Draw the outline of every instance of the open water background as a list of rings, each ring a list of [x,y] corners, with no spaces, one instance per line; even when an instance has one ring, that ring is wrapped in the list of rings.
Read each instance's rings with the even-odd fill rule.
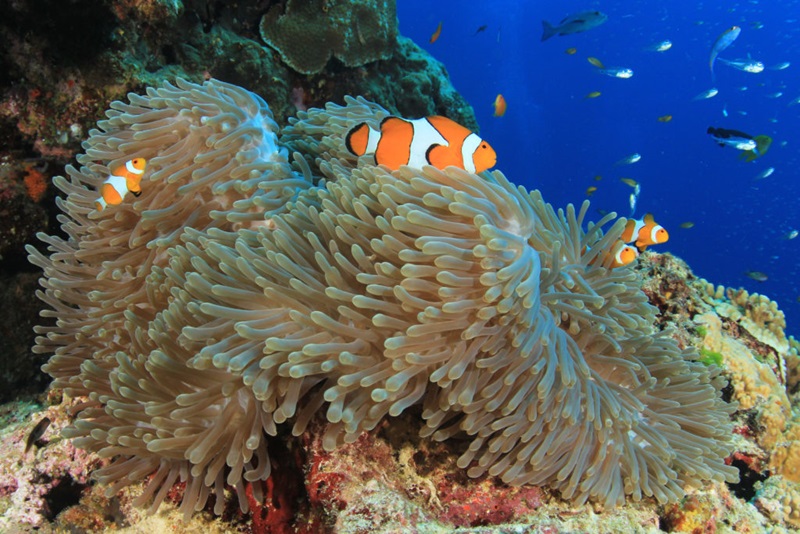
[[[671,233],[669,242],[654,249],[671,252],[687,261],[696,274],[714,283],[762,293],[777,301],[787,317],[787,333],[800,335],[800,238],[785,239],[790,230],[800,229],[800,104],[790,104],[800,96],[800,1],[726,1],[556,2],[503,0],[484,2],[402,0],[397,4],[401,31],[445,64],[456,88],[475,109],[482,136],[498,151],[498,167],[515,183],[541,190],[546,200],[557,207],[582,203],[590,186],[599,188],[591,197],[593,219],[600,219],[599,209],[628,216],[631,188],[620,181],[621,176],[636,179],[642,187],[635,216],[650,212]],[[766,155],[749,163],[739,160],[739,150],[717,146],[706,132],[709,125],[774,137],[774,141]],[[708,66],[709,52],[718,35],[735,24],[743,28],[738,39],[719,56],[728,59],[752,58],[763,62],[767,69],[754,75],[716,62],[714,84]],[[543,18],[557,25],[567,14],[600,9],[609,19],[598,28],[541,42]],[[629,80],[600,75],[586,59],[593,55],[609,67],[629,67],[635,72]],[[493,101],[500,92],[509,104],[504,117],[493,117]],[[637,164],[614,166],[617,161],[635,152],[643,156]],[[671,49],[659,53],[646,49],[663,40],[672,41]],[[693,100],[697,95],[715,86],[719,92],[713,99]],[[762,271],[769,278],[761,283],[745,275],[749,271]],[[440,21],[443,29],[437,42],[428,42]],[[756,179],[762,170],[774,167],[771,177]],[[584,98],[594,90],[602,93],[598,98]],[[680,224],[689,221],[696,226],[682,230]],[[674,116],[669,123],[657,120],[664,115]],[[776,67],[786,61],[791,64],[780,71]]]

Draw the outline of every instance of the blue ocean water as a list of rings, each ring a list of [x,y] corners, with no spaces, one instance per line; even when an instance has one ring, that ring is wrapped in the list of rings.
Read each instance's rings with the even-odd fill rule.
[[[524,2],[509,0],[482,2],[401,0],[398,4],[399,29],[445,65],[456,88],[475,109],[482,137],[496,149],[499,168],[515,183],[541,190],[545,199],[557,207],[583,202],[588,187],[598,187],[590,199],[595,221],[603,210],[630,216],[629,197],[633,189],[619,178],[634,178],[641,186],[636,216],[650,212],[670,233],[669,242],[653,249],[670,252],[686,260],[697,275],[716,283],[762,293],[777,301],[787,318],[787,333],[800,335],[800,237],[789,239],[791,230],[800,229],[800,103],[792,102],[800,96],[800,1],[755,0],[716,2],[663,1],[621,2]],[[738,149],[718,146],[706,132],[709,126],[738,130],[753,135],[768,135],[775,140],[766,154],[752,162],[740,161]],[[609,16],[606,23],[582,33],[554,37],[542,43],[542,19],[556,24],[569,14],[598,9]],[[742,28],[739,38],[719,56],[729,60],[753,58],[767,67],[760,73],[747,73],[716,61],[714,84],[708,66],[710,49],[719,35],[734,24]],[[635,73],[628,80],[601,75],[586,59],[598,57],[607,67],[628,67]],[[502,117],[493,117],[493,103],[497,94],[505,96],[508,112]],[[614,164],[632,153],[641,153],[641,160],[628,166]],[[668,39],[673,46],[660,53],[647,48]],[[714,87],[719,91],[713,98],[694,100],[697,95]],[[755,271],[766,274],[766,281],[756,281],[745,273]],[[428,42],[441,21],[443,29],[435,43]],[[775,171],[767,178],[756,178],[770,167]],[[596,90],[602,94],[594,99],[585,97]],[[686,222],[695,223],[691,229],[680,228]],[[669,123],[657,120],[671,114]]]

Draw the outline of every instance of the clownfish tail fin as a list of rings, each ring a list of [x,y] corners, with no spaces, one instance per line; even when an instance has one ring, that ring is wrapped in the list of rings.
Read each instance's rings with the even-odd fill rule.
[[[345,145],[348,151],[357,156],[361,156],[366,153],[369,139],[370,128],[366,122],[362,122],[351,129],[347,134],[345,138]]]

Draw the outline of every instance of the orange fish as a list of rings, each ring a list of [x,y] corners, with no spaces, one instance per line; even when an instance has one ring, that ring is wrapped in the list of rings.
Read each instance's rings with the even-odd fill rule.
[[[612,268],[618,268],[629,264],[638,258],[639,254],[635,247],[629,245],[618,239],[610,249],[603,254],[597,256],[589,263],[593,265],[600,264]],[[588,251],[590,247],[585,247],[584,252]]]
[[[493,167],[496,162],[496,154],[493,148],[476,134],[450,119],[440,116],[409,120],[398,117],[391,116],[384,119],[380,125],[380,130],[375,130],[365,123],[358,124],[347,133],[345,140],[346,148],[356,156],[374,154],[376,164],[388,166],[391,170],[397,170],[403,165],[419,168],[425,165],[432,165],[440,170],[453,165],[472,173],[478,173]]]
[[[494,117],[501,117],[505,114],[507,106],[506,101],[502,94],[498,94],[493,104],[494,108]]]
[[[668,232],[661,226],[656,223],[652,215],[648,213],[644,216],[643,220],[628,219],[624,230],[621,236],[622,240],[627,243],[633,242],[640,252],[646,250],[647,246],[665,243],[669,237]]]
[[[141,193],[140,183],[146,167],[146,159],[142,158],[136,158],[129,161],[124,164],[112,169],[111,174],[100,187],[100,196],[95,202],[95,206],[98,211],[102,210],[108,205],[117,205],[121,204],[127,192],[131,192],[138,197]]]
[[[440,21],[437,28],[430,38],[429,42],[432,44],[437,41],[441,33],[442,29],[442,22]]]
[[[633,247],[619,240],[618,240],[612,248],[610,252],[613,258],[609,266],[611,268],[621,267],[629,264],[636,260],[639,254],[639,252]]]

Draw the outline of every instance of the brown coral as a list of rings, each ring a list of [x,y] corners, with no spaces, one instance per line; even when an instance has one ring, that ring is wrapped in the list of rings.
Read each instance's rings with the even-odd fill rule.
[[[323,70],[332,56],[342,61],[346,66],[355,67],[391,56],[397,35],[396,0],[290,0],[283,6],[273,6],[261,20],[260,33],[265,42],[279,53],[286,64],[299,73],[314,74]]]

